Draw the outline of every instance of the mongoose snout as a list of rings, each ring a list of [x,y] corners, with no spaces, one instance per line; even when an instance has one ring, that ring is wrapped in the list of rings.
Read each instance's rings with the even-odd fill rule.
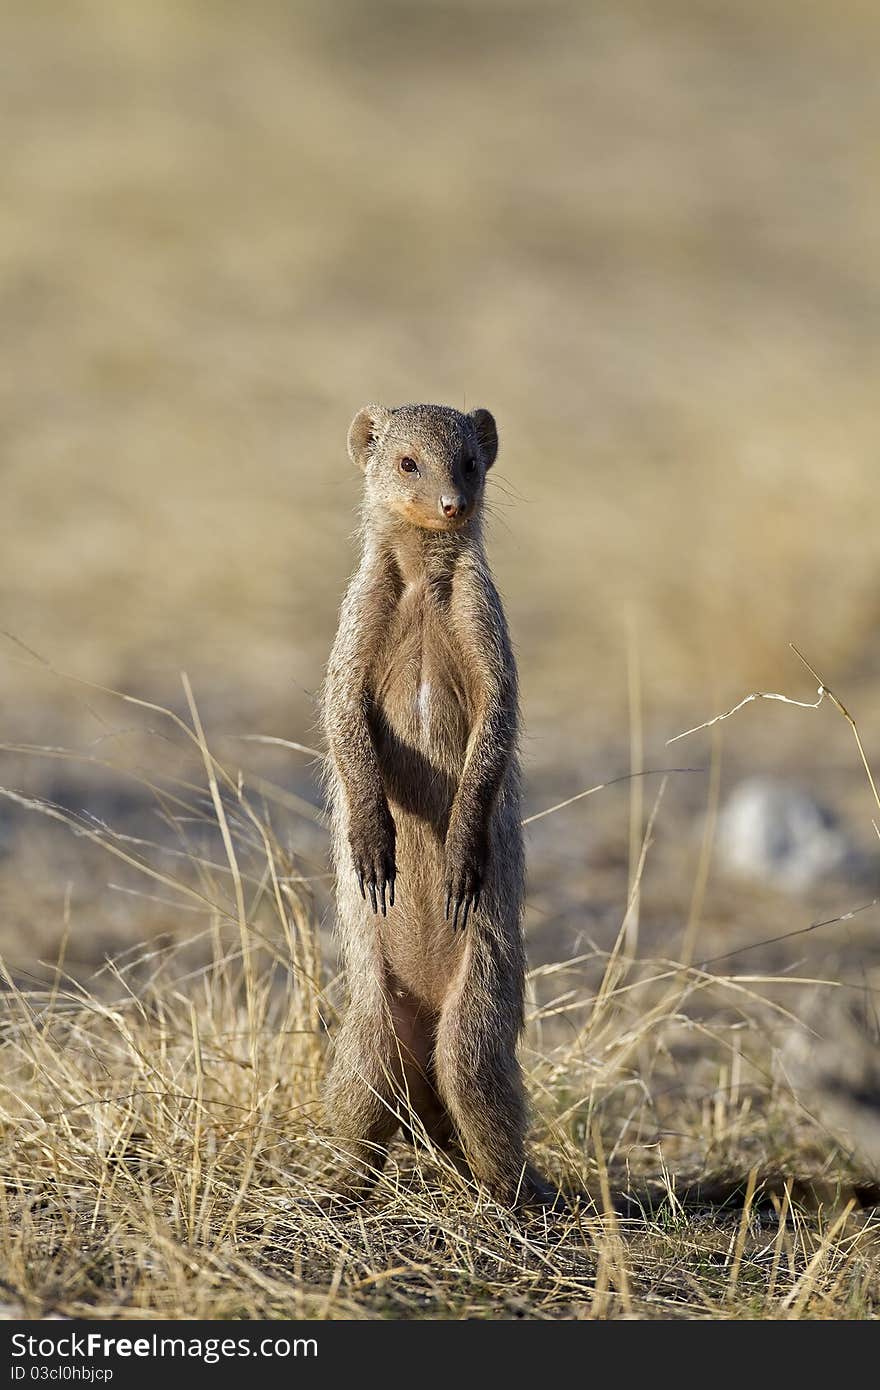
[[[440,508],[444,515],[450,518],[458,518],[463,516],[468,510],[468,504],[466,499],[460,494],[450,495],[441,494],[439,501]]]
[[[372,404],[357,413],[348,433],[349,454],[364,474],[360,564],[346,592],[323,692],[339,926],[350,999],[338,1038],[327,1093],[329,1119],[350,1161],[344,1187],[363,1190],[381,1167],[396,1129],[440,1146],[506,1203],[547,1195],[546,1184],[524,1161],[525,1104],[516,1048],[523,1021],[525,962],[522,928],[524,869],[519,787],[517,674],[503,608],[490,574],[482,536],[483,494],[499,443],[491,413],[415,404],[394,409]]]

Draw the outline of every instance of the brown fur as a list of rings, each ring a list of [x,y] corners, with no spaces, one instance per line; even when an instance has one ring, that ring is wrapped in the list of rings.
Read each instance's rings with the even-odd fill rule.
[[[364,1188],[383,1164],[389,1142],[399,1127],[416,1138],[423,1127],[431,1141],[465,1162],[472,1174],[506,1204],[548,1192],[524,1159],[525,1107],[516,1047],[523,1021],[524,951],[521,923],[524,871],[519,794],[517,676],[503,610],[488,568],[482,541],[481,508],[485,475],[498,450],[494,421],[486,410],[465,415],[445,407],[407,406],[395,411],[373,406],[360,412],[351,426],[348,449],[365,474],[361,559],[345,597],[323,692],[341,945],[351,999],[338,1037],[327,1092],[328,1119],[351,1164],[341,1183],[346,1190]]]

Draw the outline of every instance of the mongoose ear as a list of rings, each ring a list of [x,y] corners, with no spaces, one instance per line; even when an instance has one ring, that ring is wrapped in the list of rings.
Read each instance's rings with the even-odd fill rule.
[[[496,423],[491,413],[485,409],[476,409],[470,413],[470,417],[474,424],[484,463],[487,469],[492,466],[496,458],[498,449],[498,437]]]
[[[366,468],[373,445],[381,435],[388,423],[392,412],[384,406],[371,404],[361,409],[354,418],[348,432],[348,452],[353,463],[363,470]]]

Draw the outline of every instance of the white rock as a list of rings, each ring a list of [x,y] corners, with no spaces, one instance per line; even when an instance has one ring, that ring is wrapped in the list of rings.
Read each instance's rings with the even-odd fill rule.
[[[790,892],[806,890],[827,877],[855,867],[859,857],[833,814],[802,789],[773,777],[754,777],[741,782],[732,792],[719,815],[718,848],[720,861],[730,870]]]

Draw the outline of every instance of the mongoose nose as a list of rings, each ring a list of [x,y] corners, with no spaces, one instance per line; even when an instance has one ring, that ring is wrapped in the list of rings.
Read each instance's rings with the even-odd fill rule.
[[[466,501],[464,497],[459,494],[453,495],[443,495],[440,499],[440,506],[444,515],[450,518],[455,518],[463,515],[466,509]]]

